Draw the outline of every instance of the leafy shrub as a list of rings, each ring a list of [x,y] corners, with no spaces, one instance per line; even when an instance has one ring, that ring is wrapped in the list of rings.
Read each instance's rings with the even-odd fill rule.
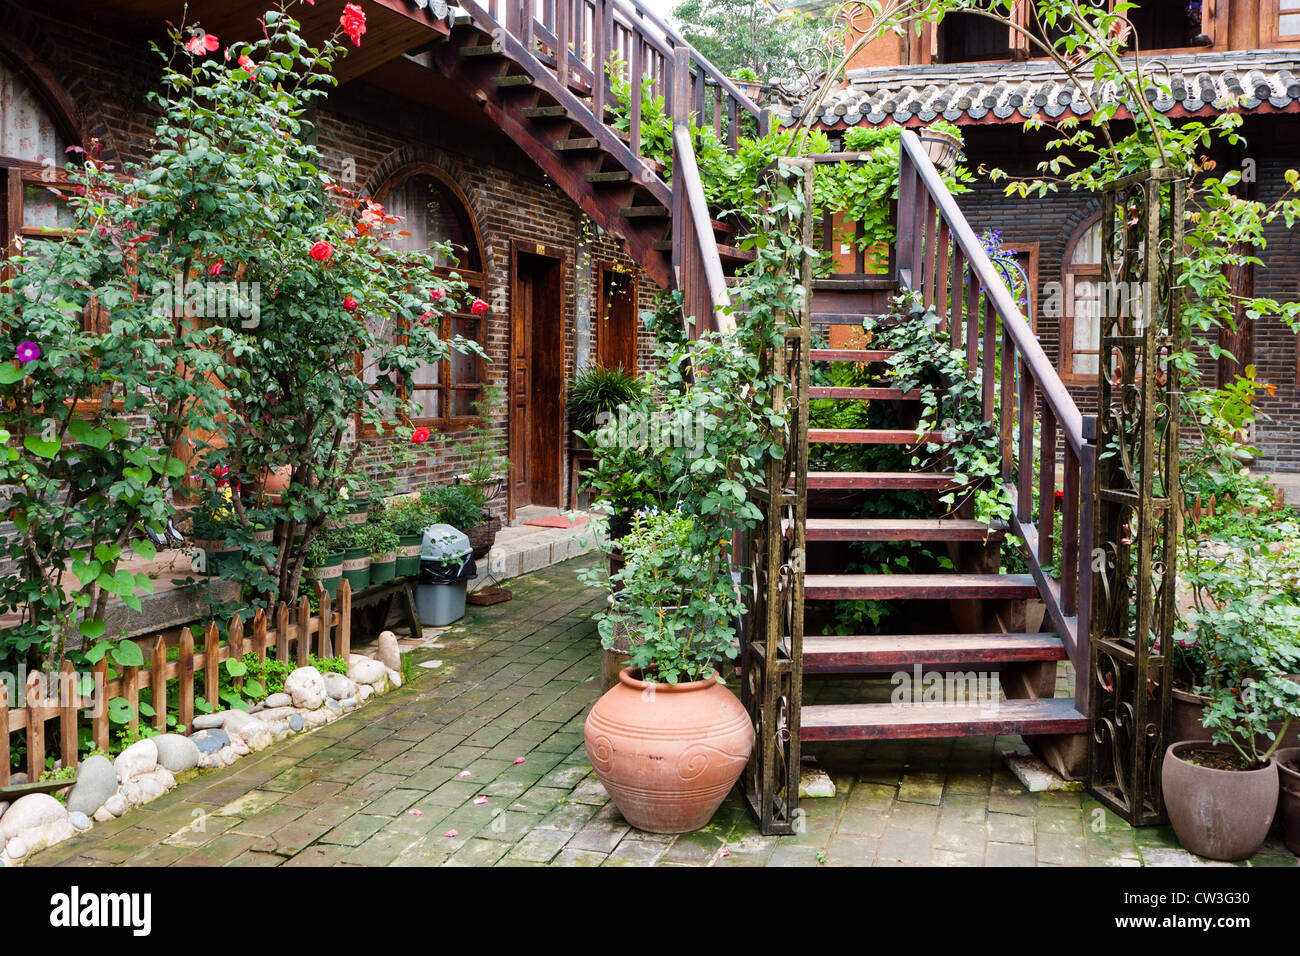
[[[616,415],[620,405],[629,405],[635,402],[644,394],[646,384],[629,370],[592,365],[584,368],[576,375],[569,388],[568,407],[571,429],[585,437],[597,428],[602,414]]]
[[[421,505],[431,513],[436,513],[438,521],[450,525],[460,531],[467,531],[483,523],[485,519],[483,497],[480,491],[471,484],[441,485],[423,491],[420,496]]]

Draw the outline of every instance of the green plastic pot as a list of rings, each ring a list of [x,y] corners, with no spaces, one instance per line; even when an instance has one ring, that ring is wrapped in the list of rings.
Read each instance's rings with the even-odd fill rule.
[[[243,551],[240,547],[230,547],[225,541],[197,539],[194,544],[205,552],[206,568],[206,574],[210,576],[229,576],[233,573],[238,571],[242,563]]]
[[[347,522],[351,524],[364,524],[368,519],[370,501],[367,497],[350,501],[348,508],[348,515]]]
[[[342,577],[342,567],[345,555],[343,551],[331,553],[323,566],[314,568],[306,568],[305,573],[308,578],[320,582],[328,595],[333,599],[337,597],[338,585]]]
[[[361,590],[369,586],[371,558],[368,549],[364,547],[353,547],[345,550],[342,567],[342,575],[349,583],[353,591]]]
[[[423,540],[423,533],[399,535],[399,546],[396,557],[396,576],[405,577],[413,577],[419,575],[420,565],[420,552]]]
[[[384,554],[371,554],[370,583],[375,584],[388,583],[395,578],[397,561],[395,551]]]

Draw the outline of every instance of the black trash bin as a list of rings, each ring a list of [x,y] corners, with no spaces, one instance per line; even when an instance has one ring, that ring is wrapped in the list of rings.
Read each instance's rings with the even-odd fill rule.
[[[445,626],[464,617],[468,582],[476,576],[477,571],[467,536],[450,525],[440,524],[431,526],[425,531],[421,552],[420,571],[416,596],[419,618],[422,626]]]

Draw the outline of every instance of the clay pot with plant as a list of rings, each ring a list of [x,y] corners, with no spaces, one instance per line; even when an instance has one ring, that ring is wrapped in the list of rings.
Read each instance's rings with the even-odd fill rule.
[[[605,649],[626,649],[629,665],[619,673],[618,683],[598,700],[584,723],[587,753],[598,776],[627,822],[648,832],[677,833],[698,829],[709,821],[745,769],[754,741],[754,730],[740,700],[723,684],[722,661],[734,657],[735,620],[741,608],[725,552],[725,542],[697,525],[692,517],[676,512],[653,512],[636,516],[623,542],[624,566],[613,577],[622,589],[597,620]]]
[[[1185,617],[1205,655],[1205,685],[1199,688],[1209,699],[1202,720],[1212,739],[1175,741],[1166,752],[1162,767],[1162,790],[1169,819],[1183,847],[1196,854],[1218,860],[1242,860],[1256,853],[1266,837],[1278,804],[1279,778],[1276,754],[1289,726],[1300,718],[1300,686],[1287,676],[1300,668],[1300,607],[1277,602],[1275,594],[1249,592],[1221,600],[1212,611],[1192,611]]]

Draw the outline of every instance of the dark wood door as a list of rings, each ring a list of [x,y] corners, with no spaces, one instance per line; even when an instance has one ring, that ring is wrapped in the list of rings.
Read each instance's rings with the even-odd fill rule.
[[[559,257],[515,250],[512,286],[510,416],[511,511],[528,504],[562,507],[562,448],[564,409],[563,259]]]
[[[621,367],[632,374],[637,372],[636,352],[637,340],[637,285],[635,275],[615,268],[608,263],[600,266],[600,288],[597,337],[599,363],[606,368]]]

